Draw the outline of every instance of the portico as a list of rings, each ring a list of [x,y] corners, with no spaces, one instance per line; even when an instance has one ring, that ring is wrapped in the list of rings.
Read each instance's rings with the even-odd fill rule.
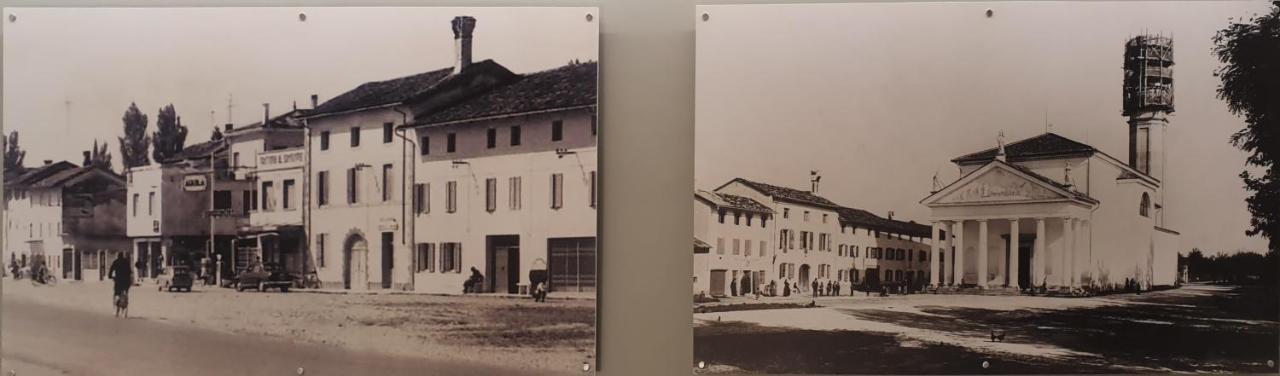
[[[1080,232],[1076,230],[1087,222],[1098,201],[1034,173],[1000,161],[993,161],[934,193],[921,202],[932,210],[935,256],[930,259],[930,270],[935,272],[930,282],[933,286],[992,288],[1078,287],[1090,255],[1077,238]]]

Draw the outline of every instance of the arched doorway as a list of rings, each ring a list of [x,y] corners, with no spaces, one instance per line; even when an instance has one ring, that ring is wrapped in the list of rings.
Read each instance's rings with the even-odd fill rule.
[[[800,288],[803,290],[807,290],[811,288],[810,285],[810,266],[807,264],[802,264],[800,267],[798,275],[799,275]]]
[[[368,290],[367,262],[368,248],[367,242],[361,234],[357,233],[350,233],[344,243],[343,272],[344,289],[363,290]]]

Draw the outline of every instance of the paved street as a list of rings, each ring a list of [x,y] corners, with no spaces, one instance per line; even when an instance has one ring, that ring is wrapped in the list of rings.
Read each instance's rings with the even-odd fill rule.
[[[560,300],[536,305],[525,299],[412,295],[369,295],[237,292],[227,289],[199,287],[192,293],[162,293],[149,284],[133,288],[130,320],[113,318],[110,303],[110,285],[97,283],[64,283],[50,288],[6,280],[3,287],[3,369],[26,374],[192,374],[190,369],[225,375],[228,367],[249,367],[231,369],[231,374],[295,374],[299,364],[310,374],[420,374],[427,368],[434,374],[507,374],[517,370],[497,367],[496,363],[521,364],[520,373],[576,373],[583,362],[593,361],[593,301]],[[101,368],[115,358],[124,359],[120,367]]]
[[[1023,296],[915,295],[883,297],[819,298],[818,307],[773,309],[745,306],[746,310],[730,310],[695,314],[695,361],[706,361],[710,372],[918,373],[1027,373],[1275,372],[1275,350],[1280,327],[1276,319],[1275,289],[1192,284],[1174,290],[1082,298],[1059,298]],[[991,341],[992,331],[1006,335],[1002,341]]]
[[[15,371],[20,375],[41,375],[58,374],[83,375],[294,375],[301,366],[307,375],[343,375],[366,374],[397,375],[446,374],[471,375],[511,374],[537,374],[529,371],[456,361],[429,361],[425,359],[346,350],[338,347],[304,343],[265,336],[235,335],[171,324],[147,318],[116,319],[107,310],[97,313],[46,305],[30,300],[6,295],[3,300],[3,354],[0,358],[5,372]]]

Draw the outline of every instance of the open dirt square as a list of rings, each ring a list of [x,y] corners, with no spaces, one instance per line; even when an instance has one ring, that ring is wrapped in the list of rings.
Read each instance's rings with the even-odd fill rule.
[[[889,374],[1233,372],[1274,373],[1280,341],[1276,290],[1257,287],[1189,285],[1174,289],[1147,293],[1078,298],[1012,296],[922,295],[820,299],[814,308],[762,309],[703,313],[695,314],[695,362],[704,362],[706,373],[831,373]],[[1004,335],[1003,341],[991,341],[992,332]]]

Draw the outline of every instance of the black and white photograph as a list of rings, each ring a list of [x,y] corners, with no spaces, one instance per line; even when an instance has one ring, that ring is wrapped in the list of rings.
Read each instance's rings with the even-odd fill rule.
[[[1280,2],[1049,2],[712,5],[697,7],[692,280],[694,373],[902,374],[1275,373],[1280,341],[1277,172],[1274,162],[1280,38]]]
[[[591,7],[503,8],[396,7],[328,8],[6,8],[3,12],[3,299],[0,360],[5,375],[398,375],[591,374],[597,366],[598,81],[599,11]]]

